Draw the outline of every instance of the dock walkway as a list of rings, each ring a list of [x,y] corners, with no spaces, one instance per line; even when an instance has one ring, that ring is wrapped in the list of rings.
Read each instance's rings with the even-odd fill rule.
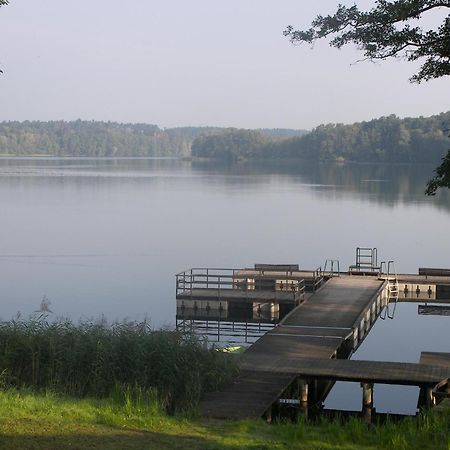
[[[351,340],[352,343],[360,338],[362,333],[367,333],[381,308],[380,303],[385,283],[373,277],[360,277],[349,276],[330,279],[326,284],[288,315],[279,325],[262,337],[243,354],[240,363],[241,373],[235,381],[220,392],[209,394],[200,404],[201,415],[218,418],[260,418],[270,407],[298,376],[288,369],[296,361],[313,358],[327,359],[335,357],[346,341]],[[276,365],[277,371],[266,370],[269,361]]]
[[[450,367],[434,364],[416,363],[334,359],[320,359],[311,358],[307,359],[297,359],[283,360],[281,366],[279,360],[267,360],[259,365],[258,370],[269,372],[273,374],[280,373],[287,374],[291,373],[305,378],[322,379],[333,381],[341,381],[382,384],[405,385],[424,387],[433,387],[443,380],[450,377]],[[241,367],[246,369],[246,363]]]

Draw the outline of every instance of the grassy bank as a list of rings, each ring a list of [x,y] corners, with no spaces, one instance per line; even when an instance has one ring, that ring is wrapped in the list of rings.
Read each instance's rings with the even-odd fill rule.
[[[314,424],[301,420],[296,423],[284,422],[269,425],[262,421],[212,421],[196,417],[195,412],[199,398],[206,391],[216,389],[236,373],[235,366],[229,355],[209,349],[194,336],[170,331],[153,331],[144,323],[120,323],[109,325],[103,322],[86,322],[75,325],[68,321],[49,323],[42,317],[36,320],[0,322],[0,449],[46,449],[200,449],[234,450],[243,449],[395,449],[449,449],[450,412],[426,415],[417,420],[413,418],[397,423],[388,422],[368,428],[360,419],[338,420],[322,420]]]
[[[3,387],[30,388],[34,390],[48,390],[82,398],[88,396],[98,398],[114,396],[115,392],[130,389],[137,392],[146,391],[154,392],[161,406],[170,412],[194,410],[203,392],[216,389],[235,374],[235,366],[228,355],[209,349],[195,336],[174,331],[152,330],[145,323],[123,322],[110,325],[102,321],[74,324],[69,321],[46,322],[45,317],[23,321],[0,322],[0,383]]]
[[[76,399],[54,394],[35,394],[25,391],[8,390],[0,392],[0,449],[17,450],[64,449],[133,449],[188,449],[247,450],[328,449],[352,450],[361,449],[449,449],[449,424],[450,414],[425,416],[419,421],[412,419],[396,424],[392,423],[369,428],[356,418],[343,424],[336,421],[323,421],[315,425],[303,422],[268,425],[262,421],[208,421],[183,417],[168,417],[159,410],[157,402],[150,396],[134,399],[127,395],[98,399]]]

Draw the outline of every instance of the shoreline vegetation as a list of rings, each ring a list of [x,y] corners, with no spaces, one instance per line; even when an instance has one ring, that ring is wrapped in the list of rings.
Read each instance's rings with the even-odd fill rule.
[[[191,145],[196,137],[225,129],[214,127],[182,127],[161,129],[157,125],[149,124],[128,124],[112,122],[90,121],[77,120],[69,122],[63,121],[26,121],[22,122],[12,121],[0,122],[0,154],[4,156],[27,156],[38,155],[42,156],[77,157],[191,157]],[[257,131],[275,141],[306,134],[307,130],[275,129],[262,129]]]
[[[89,398],[79,399],[49,392],[37,393],[26,390],[2,390],[0,394],[0,448],[11,450],[77,449],[128,450],[158,449],[165,450],[321,450],[325,449],[354,450],[360,449],[371,450],[379,449],[400,450],[420,449],[447,450],[449,443],[449,412],[421,415],[419,419],[409,418],[399,422],[388,421],[383,424],[376,424],[369,427],[356,417],[345,421],[338,419],[320,419],[312,423],[300,418],[296,421],[281,421],[269,425],[262,420],[231,421],[207,420],[192,416],[167,416],[159,410],[157,404],[142,398],[133,398],[126,394],[102,399]]]
[[[207,347],[203,341],[191,335],[165,330],[151,330],[145,322],[126,322],[107,324],[104,320],[74,323],[66,320],[48,322],[45,314],[26,320],[0,322],[0,448],[15,449],[165,449],[216,449],[220,450],[263,449],[398,449],[420,448],[447,449],[449,444],[450,411],[420,414],[419,418],[409,417],[400,421],[388,420],[369,427],[356,417],[320,418],[309,422],[301,417],[295,421],[279,420],[270,425],[261,420],[246,421],[208,420],[197,416],[198,401],[204,392],[217,389],[238,373],[232,355]]]
[[[350,125],[336,124],[322,125],[302,136],[275,141],[257,131],[232,129],[212,132],[198,137],[192,143],[192,158],[231,162],[241,162],[255,160],[279,161],[288,160],[292,161],[382,163],[428,163],[437,164],[446,154],[450,145],[448,130],[450,122],[450,111],[436,116],[400,119],[394,115],[370,121],[357,123]]]
[[[287,129],[264,129],[252,130],[232,128],[204,127],[184,127],[161,129],[157,125],[86,121],[77,120],[72,122],[56,121],[45,122],[33,121],[0,123],[0,156],[5,157],[11,156],[34,157],[107,157],[111,158],[142,157],[170,157],[199,162],[207,161],[240,163],[250,161],[291,161],[297,164],[301,161],[324,162],[399,163],[424,163],[437,164],[447,152],[450,145],[448,134],[450,126],[450,111],[433,116],[401,119],[394,115],[348,125],[340,124],[321,125],[310,131]]]
[[[82,321],[76,324],[69,320],[47,321],[45,314],[25,320],[14,320],[0,323],[0,387],[33,389],[38,391],[47,390],[80,398],[88,397],[103,398],[114,396],[117,391],[128,391],[132,394],[154,396],[163,410],[169,413],[194,411],[202,394],[208,391],[215,390],[225,383],[230,381],[237,371],[233,358],[227,354],[208,347],[204,341],[194,335],[171,330],[152,330],[145,321],[141,322],[126,321],[109,324],[104,320],[92,321]]]

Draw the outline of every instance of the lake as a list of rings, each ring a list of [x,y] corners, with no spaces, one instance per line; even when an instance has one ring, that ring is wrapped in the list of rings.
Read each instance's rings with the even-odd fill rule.
[[[259,263],[298,263],[302,268],[315,269],[327,259],[339,259],[342,269],[354,263],[356,246],[378,247],[379,260],[394,260],[398,272],[416,273],[419,266],[449,268],[450,197],[447,191],[433,198],[424,196],[425,183],[432,175],[432,166],[329,164],[248,164],[236,166],[222,166],[170,159],[112,159],[0,158],[0,204],[2,231],[0,242],[0,265],[2,296],[1,319],[10,319],[18,313],[24,318],[38,310],[43,297],[48,298],[53,315],[77,319],[105,317],[110,320],[148,318],[153,327],[173,326],[175,319],[175,274],[190,267],[244,267]],[[417,316],[417,304],[398,304],[395,320],[378,321],[355,358],[417,362],[421,351],[450,351],[449,317]],[[342,394],[334,401],[330,395],[330,406],[342,405]],[[389,400],[390,394],[378,394],[375,387],[375,403],[384,396]],[[360,406],[359,385],[355,402]]]

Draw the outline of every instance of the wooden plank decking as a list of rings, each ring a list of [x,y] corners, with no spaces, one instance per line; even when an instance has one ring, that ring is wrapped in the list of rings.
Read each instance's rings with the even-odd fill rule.
[[[425,364],[430,365],[446,367],[450,368],[450,353],[434,352],[421,352],[420,361],[421,364]]]
[[[371,277],[344,277],[332,279],[322,288],[294,310],[282,321],[281,325],[264,335],[243,354],[240,362],[241,374],[235,382],[220,392],[208,395],[200,405],[201,415],[219,418],[227,417],[240,418],[260,418],[264,413],[295,378],[296,374],[289,370],[296,361],[312,358],[331,358],[349,334],[358,326],[361,317],[371,305],[383,286],[384,282]],[[267,363],[276,361],[276,371],[267,371]]]
[[[450,366],[429,365],[425,364],[394,362],[354,360],[336,359],[283,359],[283,361],[263,358],[260,362],[258,370],[272,373],[295,374],[301,377],[337,381],[360,382],[401,385],[424,386],[433,386],[450,376]],[[247,364],[241,364],[242,369],[247,369]]]
[[[271,404],[275,402],[280,396],[286,386],[290,385],[295,377],[291,374],[276,374],[242,370],[239,375],[225,391],[215,392],[208,395],[200,404],[200,411],[203,416],[213,417],[219,419],[225,419],[260,418]]]

